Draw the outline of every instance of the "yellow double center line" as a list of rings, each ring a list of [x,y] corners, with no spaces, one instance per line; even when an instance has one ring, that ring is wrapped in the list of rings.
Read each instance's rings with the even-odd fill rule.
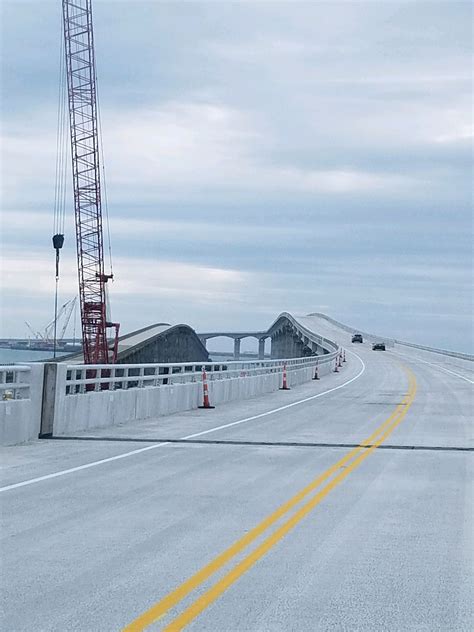
[[[303,519],[340,483],[354,470],[380,445],[384,442],[404,418],[416,395],[416,378],[410,370],[405,368],[409,378],[409,386],[407,394],[390,416],[366,439],[304,488],[236,542],[187,580],[124,628],[122,632],[140,632],[157,620],[162,618],[167,612],[195,590],[284,516],[307,496],[334,475],[330,481],[304,504],[285,522],[274,531],[250,553],[239,562],[218,581],[200,596],[165,628],[165,632],[178,631],[187,625],[212,603]]]

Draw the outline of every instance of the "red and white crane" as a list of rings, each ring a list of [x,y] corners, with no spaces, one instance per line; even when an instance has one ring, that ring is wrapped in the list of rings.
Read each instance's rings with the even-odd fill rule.
[[[97,89],[92,12],[92,0],[62,0],[64,43],[72,164],[79,286],[84,362],[88,364],[105,364],[116,362],[119,324],[110,322],[107,313],[106,285],[112,274],[105,274],[100,165]],[[57,262],[64,237],[59,234],[53,237],[53,245],[56,250]],[[114,338],[110,349],[107,332],[111,327],[114,331]]]

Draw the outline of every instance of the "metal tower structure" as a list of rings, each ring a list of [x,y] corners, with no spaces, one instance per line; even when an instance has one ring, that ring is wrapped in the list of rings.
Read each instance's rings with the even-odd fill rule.
[[[102,216],[97,90],[92,15],[92,0],[62,0],[65,54],[71,145],[79,285],[84,363],[89,364],[106,364],[116,360],[119,324],[108,322],[106,304],[106,283],[113,276],[105,274]],[[115,339],[113,350],[109,351],[107,328],[115,328]]]

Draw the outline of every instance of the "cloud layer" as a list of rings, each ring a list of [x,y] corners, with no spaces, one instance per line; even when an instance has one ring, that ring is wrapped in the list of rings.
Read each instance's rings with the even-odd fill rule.
[[[201,329],[266,327],[282,309],[303,313],[320,310],[360,327],[439,346],[472,347],[471,309],[472,235],[472,148],[471,4],[467,2],[187,3],[122,1],[113,4],[96,0],[94,15],[115,277],[111,292],[114,313],[125,331],[157,321],[186,322]],[[2,128],[3,248],[2,335],[26,335],[22,320],[50,320],[53,288],[51,236],[56,136],[57,64],[60,33],[59,3],[3,2]],[[72,196],[68,206],[61,292],[66,299],[76,292]],[[15,38],[21,23],[22,40]]]

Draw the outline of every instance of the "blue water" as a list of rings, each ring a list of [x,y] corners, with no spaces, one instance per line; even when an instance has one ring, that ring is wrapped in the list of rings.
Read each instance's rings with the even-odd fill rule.
[[[24,349],[26,350],[19,350],[0,348],[0,364],[6,364],[27,362],[47,360],[51,359],[54,354],[50,351],[39,351]],[[57,357],[67,355],[64,353],[57,353]]]

